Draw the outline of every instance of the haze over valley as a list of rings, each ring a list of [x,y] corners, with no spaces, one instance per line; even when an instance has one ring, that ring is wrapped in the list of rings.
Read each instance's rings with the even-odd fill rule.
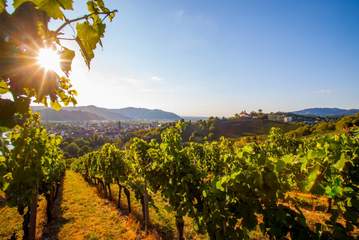
[[[86,106],[66,107],[59,111],[56,111],[50,108],[42,107],[32,107],[34,111],[41,113],[42,119],[44,121],[117,121],[145,121],[149,122],[154,121],[166,122],[177,121],[181,119],[195,121],[207,119],[209,117],[197,116],[181,116],[175,113],[170,112],[157,109],[152,109],[128,107],[126,108],[112,109],[97,107],[93,105]],[[310,108],[291,112],[289,112],[294,114],[307,116],[332,117],[338,117],[348,115],[352,115],[359,112],[359,109],[350,109],[328,108]],[[222,117],[221,115],[216,117]]]

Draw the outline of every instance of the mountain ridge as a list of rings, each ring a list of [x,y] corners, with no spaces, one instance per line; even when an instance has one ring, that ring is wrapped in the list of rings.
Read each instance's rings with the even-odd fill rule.
[[[174,113],[165,111],[158,109],[137,108],[133,107],[120,108],[114,109],[98,107],[93,105],[89,105],[87,106],[65,107],[59,111],[55,111],[50,108],[35,106],[32,107],[33,111],[40,112],[44,121],[111,121],[176,121],[182,119],[181,117]]]
[[[94,105],[89,105],[87,106],[65,107],[61,111],[56,111],[52,109],[41,106],[33,106],[32,109],[36,112],[40,112],[44,121],[176,121],[182,119],[195,121],[207,118],[201,117],[196,117],[180,116],[172,112],[156,109],[130,107],[120,108],[108,108],[98,107]],[[334,108],[317,107],[313,108],[310,108],[289,112],[288,113],[305,116],[332,117],[337,117],[356,114],[359,113],[359,109],[350,109]]]
[[[299,115],[312,116],[318,116],[322,117],[333,116],[341,116],[352,115],[358,113],[359,113],[359,109],[352,109],[332,108],[323,108],[318,107],[314,108],[308,108],[296,111],[289,112],[291,113]]]

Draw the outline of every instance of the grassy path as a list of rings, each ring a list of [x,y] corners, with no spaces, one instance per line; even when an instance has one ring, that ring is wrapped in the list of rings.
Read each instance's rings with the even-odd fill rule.
[[[22,236],[22,228],[21,224],[22,222],[22,218],[18,213],[15,207],[9,207],[5,205],[5,198],[3,193],[0,193],[0,239],[9,239],[13,233],[14,233],[21,238]]]
[[[96,189],[85,182],[81,176],[71,171],[67,171],[57,204],[56,211],[56,219],[48,226],[43,239],[127,239],[159,239],[153,232],[146,236],[140,229],[140,226],[134,218],[121,214],[114,206],[113,204],[106,200],[99,197],[96,192]]]

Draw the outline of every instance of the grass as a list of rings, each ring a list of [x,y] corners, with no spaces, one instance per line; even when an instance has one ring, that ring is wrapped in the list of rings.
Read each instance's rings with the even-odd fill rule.
[[[303,193],[294,191],[287,193],[288,197],[292,198],[296,203],[298,203],[301,208],[303,208],[314,211],[321,211],[325,212],[328,208],[328,198],[323,196],[317,196],[307,193]]]
[[[151,196],[154,204],[150,205],[149,212],[150,217],[150,221],[152,228],[161,238],[166,239],[177,239],[177,232],[175,222],[175,213],[170,207],[168,203],[162,198],[160,194],[153,194],[152,192]],[[194,229],[194,223],[190,217],[185,217],[185,227],[184,227],[186,239],[192,239],[201,240],[208,239],[207,235],[198,234]],[[136,199],[134,194],[135,193],[131,192],[131,202],[132,214],[138,221],[142,221],[142,213],[141,206],[140,202]],[[117,203],[118,199],[118,185],[112,185],[111,187],[115,204]],[[121,200],[121,206],[125,213],[127,210],[127,201],[125,196],[123,193]]]
[[[294,200],[297,203],[306,219],[309,226],[314,229],[316,223],[319,223],[325,225],[325,222],[329,220],[331,215],[327,211],[329,205],[328,198],[323,196],[317,196],[309,193],[293,192],[288,192],[288,196]],[[351,233],[352,236],[359,237],[359,228],[355,228]],[[345,226],[345,222],[344,217],[340,216],[337,222]],[[284,204],[287,205],[294,209],[293,203],[290,201]],[[337,208],[337,206],[333,205],[333,209]]]
[[[51,239],[86,239],[90,240],[101,239],[159,239],[153,232],[145,236],[144,232],[141,230],[140,225],[133,217],[121,214],[111,202],[101,198],[97,194],[96,188],[91,186],[78,174],[71,171],[67,171],[58,201],[56,204],[56,218],[49,225],[44,235],[44,238]]]
[[[328,205],[328,198],[321,196],[316,196],[311,194],[298,192],[291,192],[287,194],[298,203],[301,210],[305,217],[310,228],[314,229],[315,224],[318,223],[325,224],[325,221],[330,219],[330,214],[326,212]],[[176,239],[175,214],[170,208],[166,201],[158,194],[151,194],[155,206],[150,206],[150,215],[151,223],[155,231],[157,231],[163,239]],[[185,235],[186,239],[199,239],[201,240],[208,239],[208,236],[199,234],[194,230],[192,218],[186,217],[185,220]],[[142,221],[142,216],[141,205],[135,198],[133,193],[131,193],[131,202],[133,214],[139,221]],[[268,239],[268,237],[264,236],[258,227],[256,230],[250,232],[251,239]],[[112,188],[114,201],[117,201],[118,197],[118,189],[117,185],[113,185]],[[127,209],[127,202],[123,193],[122,198],[121,205],[123,209]],[[359,236],[359,229],[356,228],[352,233],[353,236]],[[284,204],[290,206],[294,211],[295,209],[291,202],[284,203]],[[339,222],[344,224],[344,220],[340,218]]]
[[[21,238],[22,236],[22,219],[21,215],[19,215],[16,208],[7,206],[5,200],[4,193],[0,193],[0,239],[9,239],[14,232],[17,236]]]
[[[18,212],[16,207],[11,207],[6,204],[5,198],[5,194],[2,192],[0,192],[0,239],[9,239],[14,234],[16,235],[17,239],[21,239],[23,236],[22,228],[22,224],[23,218]],[[41,238],[46,222],[46,202],[44,198],[40,196],[38,207],[37,215],[36,238],[39,239]]]

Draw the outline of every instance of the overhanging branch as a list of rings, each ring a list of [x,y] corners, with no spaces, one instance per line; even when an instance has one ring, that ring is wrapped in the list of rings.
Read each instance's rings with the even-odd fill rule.
[[[88,14],[78,18],[67,20],[65,17],[65,23],[64,23],[55,30],[56,33],[58,33],[64,28],[72,23],[83,20],[87,19],[93,15],[106,15],[106,17],[105,18],[111,14],[118,12],[117,10],[114,10],[107,13],[102,12],[96,13],[94,13]]]

